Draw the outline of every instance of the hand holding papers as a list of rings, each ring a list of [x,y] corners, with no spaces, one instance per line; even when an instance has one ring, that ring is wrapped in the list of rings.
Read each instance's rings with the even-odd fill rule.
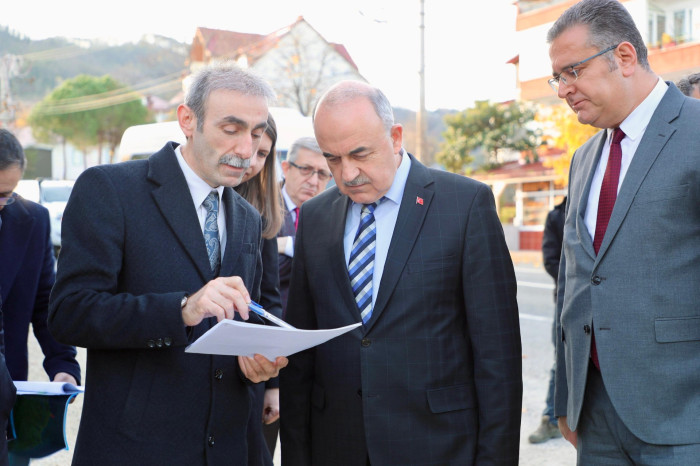
[[[230,320],[222,320],[197,340],[186,348],[185,352],[196,353],[243,356],[251,356],[255,354],[260,354],[273,361],[279,356],[287,356],[311,347],[316,346],[352,330],[362,324],[358,323],[336,329],[310,330],[292,329],[251,324]]]

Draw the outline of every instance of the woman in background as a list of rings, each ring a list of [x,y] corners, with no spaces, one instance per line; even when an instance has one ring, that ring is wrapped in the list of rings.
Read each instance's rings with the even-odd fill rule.
[[[261,251],[263,268],[259,303],[269,312],[279,317],[283,315],[279,287],[277,236],[283,222],[283,213],[281,205],[281,193],[277,178],[275,145],[277,138],[277,129],[273,117],[269,115],[267,129],[263,135],[257,151],[251,159],[250,167],[246,170],[241,183],[235,190],[254,207],[258,210],[262,218],[263,228],[263,242]],[[272,458],[263,434],[262,426],[276,421],[279,417],[279,384],[277,378],[251,386],[251,415],[248,432],[249,466],[273,466]]]

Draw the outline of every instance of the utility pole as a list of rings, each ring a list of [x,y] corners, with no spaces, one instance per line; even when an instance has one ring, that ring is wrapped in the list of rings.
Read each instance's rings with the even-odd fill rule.
[[[5,127],[9,127],[13,125],[15,121],[15,106],[12,97],[10,85],[11,78],[19,74],[21,62],[21,58],[15,55],[9,54],[5,54],[0,60],[0,126]]]
[[[426,144],[426,121],[425,98],[425,60],[424,33],[425,29],[424,22],[424,0],[420,0],[420,59],[419,78],[420,98],[416,121],[416,154],[418,159],[424,164],[428,166],[432,165],[432,156],[427,153]]]

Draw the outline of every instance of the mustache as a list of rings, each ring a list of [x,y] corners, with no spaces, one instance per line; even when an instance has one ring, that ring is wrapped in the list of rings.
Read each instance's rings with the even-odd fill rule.
[[[354,179],[350,181],[344,182],[343,181],[344,186],[348,187],[352,187],[357,186],[368,183],[371,181],[369,178],[363,175],[359,175]]]
[[[231,154],[224,154],[219,160],[219,164],[223,164],[231,166],[237,168],[248,168],[250,165],[250,159],[244,159],[235,155]]]

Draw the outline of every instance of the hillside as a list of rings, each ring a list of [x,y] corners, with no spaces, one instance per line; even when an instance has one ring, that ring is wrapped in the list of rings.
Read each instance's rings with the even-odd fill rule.
[[[10,54],[22,57],[19,73],[11,79],[11,87],[13,98],[21,103],[23,107],[28,107],[45,96],[64,80],[83,74],[98,76],[109,74],[118,81],[135,88],[143,88],[144,84],[160,84],[173,79],[186,69],[185,64],[190,46],[165,37],[145,37],[138,43],[113,46],[93,41],[70,41],[64,38],[53,38],[35,41],[15,34],[7,26],[0,26],[0,55],[5,56]],[[154,94],[167,99],[171,97],[179,90],[179,86],[160,86]]]
[[[34,40],[18,35],[5,26],[0,26],[0,56],[16,55],[22,58],[19,74],[11,78],[12,96],[19,109],[28,110],[35,103],[42,99],[63,81],[81,74],[96,76],[111,75],[114,79],[147,95],[154,95],[168,100],[181,90],[181,76],[187,70],[186,63],[189,53],[189,44],[180,43],[172,39],[158,36],[146,36],[137,44],[111,45],[95,41],[73,41],[63,38],[53,38],[42,40]],[[427,114],[427,150],[432,153],[437,152],[445,129],[443,116],[454,111],[438,110]],[[408,151],[415,151],[416,131],[416,113],[410,109],[394,108],[396,121],[404,126],[404,144]]]

